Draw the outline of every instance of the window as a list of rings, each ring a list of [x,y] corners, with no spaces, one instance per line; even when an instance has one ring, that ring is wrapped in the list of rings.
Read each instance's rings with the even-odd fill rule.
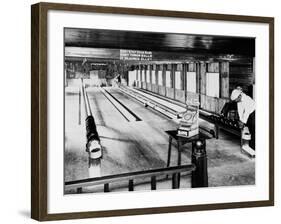
[[[150,81],[150,71],[148,70],[146,70],[146,82],[149,83]]]
[[[175,74],[175,87],[176,89],[180,89],[181,90],[182,89],[182,85],[181,72],[180,71],[176,71]]]
[[[186,89],[189,93],[190,92],[196,93],[196,72],[187,72],[186,75]]]
[[[206,95],[208,96],[215,97],[219,97],[220,87],[219,73],[206,73]]]
[[[156,84],[156,78],[155,71],[153,70],[151,71],[152,79],[152,84]]]
[[[170,87],[172,87],[171,78],[171,72],[170,71],[166,71],[166,87],[172,88]]]
[[[158,85],[164,86],[163,85],[163,75],[162,71],[158,71]]]
[[[141,81],[144,82],[145,82],[145,75],[144,70],[140,70],[141,72]]]
[[[139,81],[139,70],[136,70],[136,80]]]

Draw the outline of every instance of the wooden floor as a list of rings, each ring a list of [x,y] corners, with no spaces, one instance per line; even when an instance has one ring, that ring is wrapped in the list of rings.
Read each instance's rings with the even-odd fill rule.
[[[101,165],[101,175],[106,175],[134,171],[165,167],[167,158],[168,138],[166,130],[176,129],[177,125],[174,121],[161,114],[143,106],[143,105],[123,93],[117,88],[108,88],[107,90],[117,99],[136,115],[140,118],[140,121],[134,121],[128,122],[113,104],[107,99],[99,88],[92,87],[87,89],[92,112],[96,122],[98,132],[100,136],[104,154]],[[255,160],[249,158],[240,152],[239,140],[234,136],[220,131],[220,139],[213,139],[207,140],[207,148],[209,171],[209,186],[219,186],[246,185],[255,183]],[[88,158],[85,149],[85,132],[83,110],[82,113],[81,125],[79,125],[79,102],[78,91],[73,88],[66,88],[65,106],[65,181],[88,178]],[[182,164],[189,164],[191,159],[191,144],[186,144],[183,150]],[[172,152],[172,165],[176,165],[177,153],[174,145]],[[186,177],[184,181],[181,181],[181,187],[190,187],[190,177]],[[136,189],[145,189],[145,185],[140,184],[145,180],[139,180],[139,185]],[[169,188],[168,184],[163,182],[159,188]],[[119,189],[117,185],[116,190]]]

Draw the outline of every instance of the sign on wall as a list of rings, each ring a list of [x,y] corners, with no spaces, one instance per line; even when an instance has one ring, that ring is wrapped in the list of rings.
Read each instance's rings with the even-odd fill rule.
[[[120,49],[120,60],[126,60],[143,61],[151,61],[152,59],[152,51],[146,51],[136,50],[132,50]]]

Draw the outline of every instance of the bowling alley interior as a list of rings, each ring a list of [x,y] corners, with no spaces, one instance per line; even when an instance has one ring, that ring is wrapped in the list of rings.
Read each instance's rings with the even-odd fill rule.
[[[255,185],[255,148],[253,144],[255,137],[255,129],[250,125],[247,129],[249,118],[242,122],[239,99],[245,95],[253,102],[255,101],[255,38],[235,36],[215,36],[187,33],[169,33],[138,31],[91,29],[80,28],[64,28],[64,95],[64,194],[102,193],[135,191],[176,190],[190,188],[241,187],[247,185]]]

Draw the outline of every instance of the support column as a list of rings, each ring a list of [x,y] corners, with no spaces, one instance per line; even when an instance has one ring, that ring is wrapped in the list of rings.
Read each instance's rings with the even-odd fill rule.
[[[206,106],[206,96],[205,98],[206,92],[206,70],[207,66],[206,62],[202,62],[201,64],[200,62],[199,69],[199,85],[200,89],[199,96],[200,104],[200,108],[203,108],[203,110]]]
[[[166,89],[167,84],[166,86],[166,75],[167,65],[165,64],[162,65],[163,80],[163,85]]]
[[[183,76],[183,87],[185,98],[185,103],[187,99],[187,75],[188,67],[187,69],[188,65],[189,64],[183,64],[183,72],[182,70]]]
[[[174,94],[173,95],[174,100],[176,98],[176,94],[175,81],[175,76],[176,66],[178,65],[174,64],[171,64],[171,86],[173,89]]]
[[[206,63],[204,62],[202,63],[200,63],[200,79],[199,77],[200,83],[200,94],[206,95]]]
[[[220,98],[229,98],[229,62],[220,62]]]
[[[197,92],[199,96],[201,90],[200,85],[200,63],[197,63],[195,64],[196,68],[195,66],[196,78],[196,94]],[[200,97],[199,98],[200,100]]]
[[[139,69],[140,83],[140,88],[143,89],[143,83],[142,85],[143,79],[142,75],[143,77],[142,72],[142,67],[143,66],[139,65]]]
[[[144,81],[146,84],[145,85],[145,89],[147,89],[147,71],[147,67],[145,64],[143,68],[144,68],[144,77],[145,81]]]
[[[159,82],[158,73],[159,68],[158,65],[155,65],[155,81],[157,86],[159,86]]]
[[[150,80],[149,79],[151,86],[152,89],[152,74],[153,66],[152,65],[148,65],[149,71],[150,76],[149,74]]]

